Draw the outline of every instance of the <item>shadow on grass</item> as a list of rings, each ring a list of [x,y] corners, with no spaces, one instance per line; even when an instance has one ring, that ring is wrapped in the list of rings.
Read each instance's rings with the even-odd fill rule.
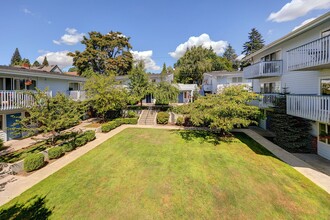
[[[245,144],[252,150],[257,154],[261,155],[270,156],[276,158],[277,158],[276,156],[271,153],[271,152],[266,149],[265,148],[250,137],[244,133],[239,133],[237,132],[233,133],[235,137],[241,141],[241,142]]]
[[[194,130],[186,129],[188,130],[184,130],[174,131],[177,133],[185,140],[188,141],[192,141],[198,139],[200,140],[200,143],[209,143],[214,145],[218,145],[221,142],[232,142],[234,139],[232,137],[228,136],[221,136],[221,134],[205,130]]]
[[[52,210],[48,209],[45,204],[45,198],[47,197],[38,197],[36,196],[30,199],[28,204],[17,204],[17,203],[8,208],[2,209],[0,209],[0,219],[20,220],[31,219],[48,219],[52,213]]]

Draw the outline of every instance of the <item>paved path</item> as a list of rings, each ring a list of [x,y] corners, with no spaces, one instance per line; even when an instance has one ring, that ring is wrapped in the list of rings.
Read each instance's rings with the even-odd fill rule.
[[[105,141],[127,128],[145,128],[168,129],[184,129],[183,127],[173,126],[156,126],[148,125],[144,126],[140,125],[123,125],[107,133],[97,133],[94,141],[90,142],[84,146],[79,148],[41,169],[26,177],[20,176],[10,176],[6,177],[9,182],[5,187],[3,191],[0,191],[0,206],[8,202],[12,199],[18,196],[25,191],[49,176],[59,170]],[[248,129],[238,129],[234,131],[244,132],[266,148],[279,158],[292,166],[297,170],[329,193],[330,193],[330,177],[318,171],[305,162],[301,160],[254,132]]]
[[[290,153],[281,148],[275,144],[266,139],[255,132],[249,129],[236,129],[233,131],[243,132],[267,149],[280,159],[290,165],[299,172],[312,181],[317,185],[326,191],[330,194],[330,176],[327,175],[319,171],[315,168],[313,167],[309,164]]]

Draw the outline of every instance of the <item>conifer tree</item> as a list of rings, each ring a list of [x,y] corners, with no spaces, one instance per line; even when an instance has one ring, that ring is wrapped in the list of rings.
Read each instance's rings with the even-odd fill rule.
[[[162,69],[161,74],[166,74],[167,72],[167,68],[165,63],[164,62]]]
[[[11,61],[10,66],[19,65],[21,64],[22,60],[20,53],[18,49],[19,48],[16,48],[11,59]]]
[[[42,64],[44,66],[49,66],[49,64],[46,56],[45,56],[43,61]]]
[[[38,67],[42,65],[36,60],[37,61],[33,61],[35,62],[31,65],[34,67]]]
[[[264,46],[264,41],[261,34],[258,32],[256,28],[252,28],[251,32],[250,32],[248,37],[249,39],[248,41],[244,43],[243,48],[243,49],[242,53],[246,55],[252,54],[253,53],[260,49]]]

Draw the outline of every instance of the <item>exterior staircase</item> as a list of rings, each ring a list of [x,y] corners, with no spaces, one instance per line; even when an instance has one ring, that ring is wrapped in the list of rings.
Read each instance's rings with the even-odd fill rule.
[[[156,119],[157,111],[150,109],[146,110],[143,110],[139,119],[138,124],[141,125],[155,125],[156,123]]]

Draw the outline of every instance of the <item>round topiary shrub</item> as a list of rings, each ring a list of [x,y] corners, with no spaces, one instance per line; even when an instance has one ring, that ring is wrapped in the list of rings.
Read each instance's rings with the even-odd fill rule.
[[[75,145],[71,140],[70,142],[64,143],[61,147],[63,148],[64,152],[69,152],[74,150],[75,149]]]
[[[159,112],[157,115],[157,124],[167,124],[169,119],[169,113],[167,112]]]
[[[60,157],[64,155],[64,151],[62,147],[52,147],[54,148],[50,148],[48,151],[48,155],[49,159],[55,159]]]
[[[176,121],[176,125],[181,126],[184,124],[184,118],[181,116],[179,116]]]
[[[41,153],[34,153],[36,154],[31,154],[27,156],[24,160],[24,169],[26,172],[30,172],[36,170],[40,168],[44,165],[44,155]]]

